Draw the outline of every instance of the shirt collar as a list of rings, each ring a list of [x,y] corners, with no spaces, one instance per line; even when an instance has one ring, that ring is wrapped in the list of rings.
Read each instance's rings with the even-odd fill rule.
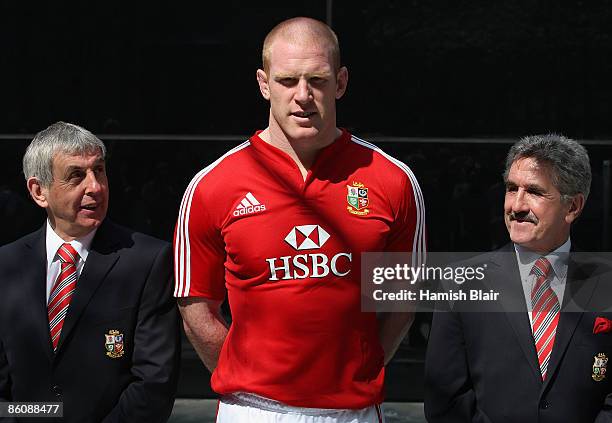
[[[51,264],[56,256],[58,250],[65,241],[57,235],[51,226],[49,221],[47,218],[46,233],[46,241],[47,263],[49,265]],[[79,255],[81,259],[85,262],[89,253],[93,239],[97,231],[96,227],[93,231],[82,237],[69,242]]]
[[[566,242],[553,251],[544,256],[549,261],[556,276],[560,279],[566,276],[571,245],[571,240],[569,237]],[[528,249],[517,244],[514,244],[519,266],[526,268],[530,272],[537,259],[542,256]]]
[[[260,136],[262,130],[258,130],[250,139],[251,144],[255,150],[276,161],[284,162],[292,167],[296,167],[294,160],[283,150],[263,140]],[[339,128],[341,130],[341,134],[330,144],[320,150],[317,154],[313,164],[329,157],[336,159],[338,150],[350,142],[351,136],[347,129]]]

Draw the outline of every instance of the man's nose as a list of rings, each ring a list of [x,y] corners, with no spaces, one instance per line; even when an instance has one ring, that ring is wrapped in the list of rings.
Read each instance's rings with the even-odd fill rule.
[[[525,191],[521,189],[518,189],[513,202],[512,205],[512,211],[516,212],[527,211],[529,210]]]
[[[305,103],[311,100],[312,93],[311,88],[307,80],[302,77],[298,82],[296,89],[297,89],[295,97],[295,100],[300,103]]]
[[[92,171],[88,171],[87,174],[85,181],[86,181],[86,194],[90,194],[99,192],[101,189],[101,184],[99,178],[96,174],[96,173]]]

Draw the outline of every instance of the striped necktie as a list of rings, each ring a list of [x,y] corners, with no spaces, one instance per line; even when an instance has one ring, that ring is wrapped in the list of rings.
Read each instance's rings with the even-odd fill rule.
[[[52,288],[48,302],[48,316],[51,336],[54,353],[57,349],[61,331],[73,293],[75,289],[77,279],[76,266],[79,257],[78,254],[69,243],[65,243],[59,248],[57,253],[60,259],[61,269],[59,274]]]
[[[535,263],[531,271],[536,277],[536,282],[531,293],[532,309],[532,330],[536,348],[542,379],[546,379],[547,369],[554,343],[556,331],[559,319],[560,305],[557,297],[550,285],[550,279],[552,267],[549,261],[544,257],[540,257]]]

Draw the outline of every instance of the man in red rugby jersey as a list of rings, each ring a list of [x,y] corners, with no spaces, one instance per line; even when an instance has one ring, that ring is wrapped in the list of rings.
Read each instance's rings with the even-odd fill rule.
[[[337,37],[327,25],[309,18],[295,18],[280,23],[267,35],[263,47],[263,68],[256,72],[261,94],[270,104],[269,125],[198,173],[190,183],[183,198],[175,235],[176,296],[183,316],[186,333],[206,366],[212,371],[212,388],[222,395],[217,422],[382,422],[379,405],[383,400],[384,364],[389,361],[408,329],[413,317],[412,313],[374,314],[360,311],[360,264],[362,251],[402,251],[412,255],[414,265],[422,263],[425,250],[425,217],[423,199],[418,183],[408,167],[371,144],[336,126],[336,102],[346,91],[349,71],[341,63]],[[222,318],[218,309],[227,294],[233,321],[229,326]]]

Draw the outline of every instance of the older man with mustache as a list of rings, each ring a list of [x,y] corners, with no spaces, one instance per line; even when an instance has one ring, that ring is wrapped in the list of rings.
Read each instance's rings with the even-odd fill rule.
[[[484,285],[501,293],[501,300],[493,305],[454,303],[451,311],[435,313],[427,352],[425,410],[429,422],[506,422],[510,423],[553,422],[612,422],[612,406],[611,389],[606,374],[608,358],[612,352],[612,316],[607,311],[612,293],[610,287],[610,264],[571,254],[570,229],[583,210],[590,189],[591,173],[588,154],[580,144],[568,138],[551,134],[542,136],[529,136],[514,144],[508,153],[504,175],[506,190],[504,208],[505,222],[512,242],[500,250],[476,259],[488,269]]]

